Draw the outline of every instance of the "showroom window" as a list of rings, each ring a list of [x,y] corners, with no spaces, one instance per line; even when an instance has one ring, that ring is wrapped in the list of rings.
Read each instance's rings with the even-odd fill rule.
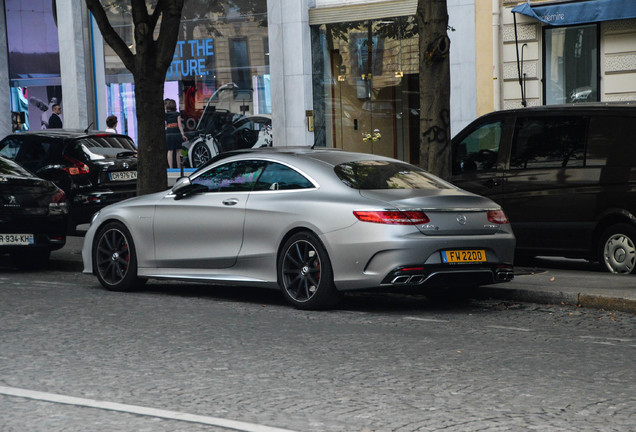
[[[240,116],[258,114],[271,114],[271,105],[268,50],[267,2],[250,2],[231,0],[223,0],[216,2],[204,2],[185,0],[180,30],[172,63],[167,71],[163,97],[175,100],[181,113],[185,131],[194,131],[207,106],[208,111],[230,112]],[[130,135],[136,141],[137,129],[133,77],[109,45],[104,43],[107,115],[116,115],[119,119],[118,132]],[[131,11],[117,2],[113,2],[106,10],[110,22],[127,44],[134,45]]]
[[[566,27],[544,28],[544,99],[546,105],[570,103],[599,101],[599,28],[597,24]]]

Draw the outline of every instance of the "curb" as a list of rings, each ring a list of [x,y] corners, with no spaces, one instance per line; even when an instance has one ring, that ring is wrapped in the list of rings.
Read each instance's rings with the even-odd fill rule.
[[[480,287],[474,296],[479,299],[495,298],[497,299],[519,301],[546,304],[561,304],[587,308],[597,309],[612,310],[630,313],[636,313],[636,300],[583,294],[579,293],[571,293],[560,291],[547,291],[535,290],[515,289],[491,287]]]

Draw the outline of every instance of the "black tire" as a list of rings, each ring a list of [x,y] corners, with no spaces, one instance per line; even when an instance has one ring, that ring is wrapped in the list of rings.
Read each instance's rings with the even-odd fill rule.
[[[636,229],[631,225],[624,223],[620,223],[612,226],[605,230],[601,236],[598,246],[598,254],[599,260],[605,269],[611,273],[622,274],[629,274],[636,273]]]
[[[210,150],[206,144],[201,141],[193,146],[192,151],[192,157],[191,157],[193,168],[198,168],[203,165],[210,160],[212,156]]]
[[[35,249],[31,250],[24,250],[13,252],[10,255],[11,259],[15,266],[21,269],[38,269],[46,266],[50,258],[51,251],[47,249]]]
[[[296,308],[306,310],[321,310],[334,307],[340,299],[340,293],[336,290],[333,280],[333,272],[327,252],[318,238],[309,232],[302,232],[293,235],[286,241],[281,250],[281,254],[278,260],[278,280],[279,286],[286,300]]]
[[[118,222],[110,222],[100,229],[95,239],[93,250],[93,265],[98,279],[105,288],[112,291],[130,291],[142,285],[144,281],[137,277],[137,267],[136,250],[130,233],[124,225]]]

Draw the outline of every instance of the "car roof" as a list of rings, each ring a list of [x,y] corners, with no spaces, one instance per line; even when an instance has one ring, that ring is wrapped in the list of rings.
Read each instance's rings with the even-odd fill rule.
[[[66,139],[75,139],[94,136],[127,136],[120,134],[113,134],[106,132],[93,130],[89,131],[78,129],[47,129],[45,130],[31,130],[23,132],[11,134],[11,136],[31,136],[55,138]]]
[[[546,105],[526,107],[507,109],[508,110],[494,111],[484,116],[497,115],[519,114],[530,113],[548,113],[552,114],[561,112],[566,113],[574,111],[599,112],[625,111],[632,112],[636,112],[636,101],[628,101],[624,102],[595,102],[577,103],[553,105]]]
[[[213,160],[218,160],[227,158],[238,155],[249,155],[249,157],[261,157],[265,158],[272,157],[279,157],[284,158],[300,156],[306,158],[317,160],[334,166],[338,164],[355,160],[383,160],[403,163],[405,162],[382,156],[364,153],[351,152],[336,148],[301,146],[284,146],[274,147],[264,147],[253,149],[244,149],[225,152],[218,155]]]

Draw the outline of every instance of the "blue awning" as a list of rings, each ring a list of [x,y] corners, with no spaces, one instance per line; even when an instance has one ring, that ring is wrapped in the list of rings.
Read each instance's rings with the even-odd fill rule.
[[[528,3],[521,4],[512,9],[512,13],[519,13],[536,19],[546,24],[554,26],[580,24],[614,20],[618,20],[636,18],[636,0],[590,0],[573,3],[554,4],[543,6],[532,6]]]

